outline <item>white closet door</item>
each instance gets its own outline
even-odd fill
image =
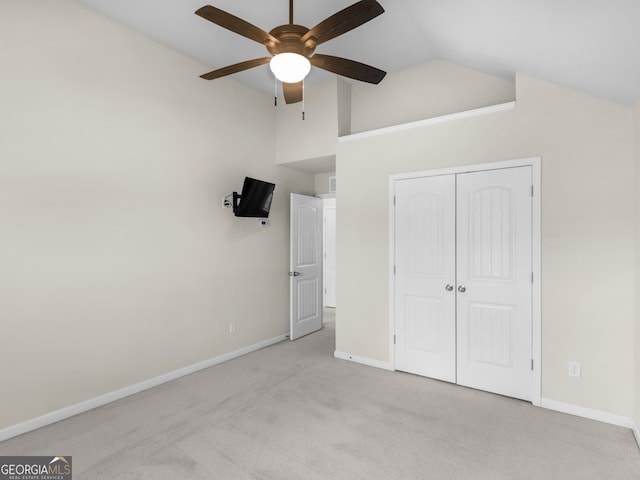
[[[531,167],[518,167],[457,175],[457,343],[457,380],[459,384],[530,401],[532,394],[532,246],[531,241],[532,229]]]
[[[455,254],[455,175],[446,175],[395,181],[396,211],[395,239],[396,251],[395,299],[396,337],[395,359],[396,369],[452,382],[456,381]]]

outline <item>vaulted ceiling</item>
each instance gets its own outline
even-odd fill
[[[513,78],[516,72],[521,72],[628,106],[640,98],[640,0],[379,0],[386,13],[358,28],[319,46],[317,52],[345,57],[375,66],[390,72],[437,58],[443,59],[506,78]],[[288,22],[288,0],[81,0],[82,2],[206,63],[211,70],[267,54],[262,45],[230,32],[195,15],[194,11],[207,3],[244,19],[267,31],[274,27]],[[294,22],[310,27],[357,0],[295,0]],[[267,64],[235,75],[239,81],[265,92],[274,92],[274,80]],[[313,83],[331,74],[313,69],[306,82]]]

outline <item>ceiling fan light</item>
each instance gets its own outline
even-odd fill
[[[271,70],[278,80],[285,83],[296,83],[302,81],[310,71],[311,65],[308,59],[302,55],[295,53],[281,53],[274,56],[270,61],[270,66]]]

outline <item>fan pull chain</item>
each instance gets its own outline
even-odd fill
[[[274,75],[274,106],[277,107],[277,79]]]
[[[304,80],[302,83],[302,119],[304,122],[305,118],[305,111],[304,92]]]

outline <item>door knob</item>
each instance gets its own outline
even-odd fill
[[[454,288],[451,284],[447,284],[445,288],[447,292],[448,290],[449,292],[453,290]]]
[[[460,293],[464,293],[466,290],[467,289],[463,286],[461,284],[458,288],[458,290]]]
[[[301,273],[296,271],[292,272],[289,272],[289,275],[293,277],[296,277],[301,275]]]

